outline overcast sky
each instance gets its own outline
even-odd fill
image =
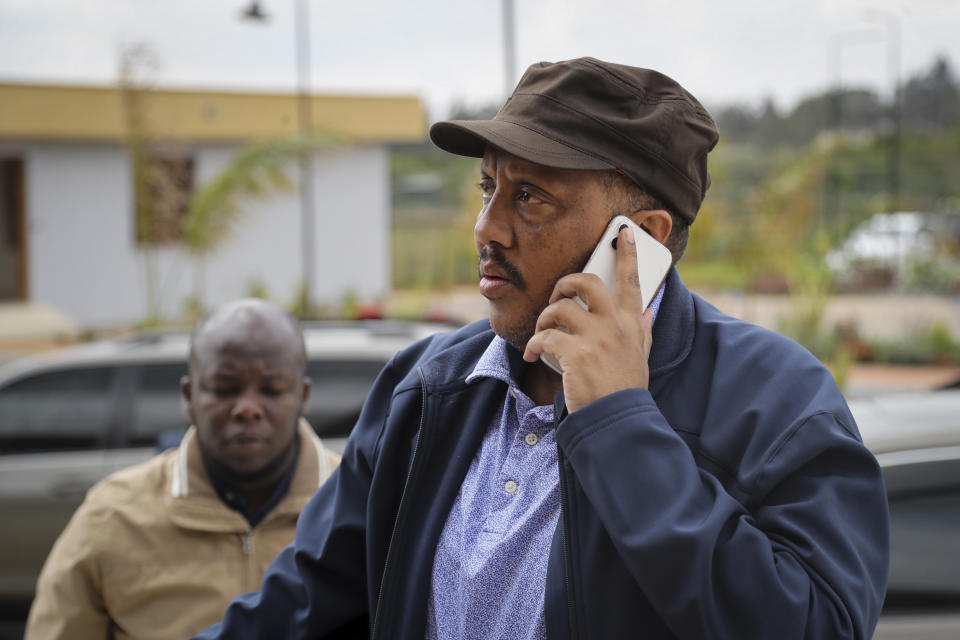
[[[294,91],[296,87],[294,7],[298,1],[310,3],[311,86],[314,92],[417,94],[425,100],[433,119],[444,117],[455,100],[474,105],[503,101],[505,87],[502,0],[262,0],[270,21],[260,24],[239,19],[249,0],[0,0],[0,81],[111,84],[117,77],[117,52],[130,42],[150,45],[160,66],[154,77],[160,86]],[[947,57],[955,69],[960,62],[960,0],[674,0],[618,2],[611,0],[514,0],[517,76],[532,62],[588,55],[617,62],[650,67],[671,75],[709,106],[737,101],[756,104],[769,95],[783,108],[841,79],[844,85],[866,85],[889,92],[891,32],[899,33],[900,69],[904,76],[928,67],[937,55]]]

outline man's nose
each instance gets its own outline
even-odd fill
[[[492,196],[488,199],[478,216],[474,231],[478,248],[495,244],[509,248],[513,243],[513,231],[510,221],[510,212],[505,198],[495,191]]]
[[[232,417],[236,420],[243,421],[257,421],[263,419],[263,409],[261,404],[255,393],[250,392],[246,392],[239,397],[231,412]]]

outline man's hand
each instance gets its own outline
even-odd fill
[[[523,358],[534,363],[544,351],[554,356],[561,366],[566,407],[572,412],[606,395],[629,388],[647,388],[649,380],[648,360],[652,342],[653,313],[649,310],[641,315],[642,301],[638,280],[636,246],[632,231],[628,228],[619,231],[617,247],[617,277],[613,296],[597,275],[580,273],[567,275],[557,282],[547,306],[538,318],[535,335],[529,340]],[[575,301],[578,296],[587,306],[586,310]]]

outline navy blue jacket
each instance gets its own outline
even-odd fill
[[[655,327],[650,388],[620,391],[568,415],[557,411],[562,513],[548,558],[545,615],[549,639],[584,638],[870,638],[880,612],[888,566],[888,519],[882,480],[875,459],[863,446],[852,417],[829,372],[805,350],[781,336],[724,315],[688,291],[673,270]],[[344,453],[342,464],[301,514],[295,541],[272,563],[260,592],[240,597],[231,604],[222,623],[201,634],[201,638],[423,638],[435,545],[466,472],[505,397],[504,383],[491,379],[463,382],[494,335],[485,321],[414,345],[396,356],[378,377]]]

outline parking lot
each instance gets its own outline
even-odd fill
[[[7,365],[0,372],[0,429],[0,504],[8,516],[0,540],[0,640],[19,638],[35,578],[50,545],[89,486],[112,470],[146,459],[155,452],[162,437],[182,432],[177,381],[185,371],[186,335],[177,332],[133,339],[81,345],[59,352],[53,342],[38,344],[32,359],[11,361],[17,354],[6,352]],[[960,391],[932,391],[960,381],[960,367],[897,367],[874,365],[855,367],[849,377],[848,397],[865,439],[883,465],[890,498],[893,542],[889,600],[876,637],[882,640],[914,639],[943,640],[960,636],[960,541],[955,533],[960,527]],[[309,369],[315,381],[309,417],[322,436],[341,447],[371,382],[391,354],[417,338],[443,327],[367,324],[362,330],[348,326],[308,329]],[[54,425],[66,418],[75,421],[59,430]]]

